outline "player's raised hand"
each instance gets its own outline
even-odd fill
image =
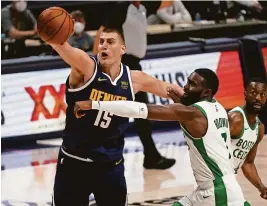
[[[74,113],[76,118],[80,118],[84,116],[85,116],[85,112],[84,114],[83,111],[90,110],[92,109],[92,101],[90,100],[86,100],[88,101],[79,101],[75,102],[74,111]]]
[[[170,97],[174,102],[175,103],[180,103],[180,94],[177,92],[179,91],[177,91],[172,88],[168,87],[167,89],[167,93],[168,97]]]
[[[68,41],[69,37],[73,34],[74,28],[74,21],[72,17],[65,9],[58,7],[50,7],[41,12],[41,13],[38,18],[37,23],[37,28],[39,35],[43,41],[49,44],[61,45]]]
[[[260,190],[261,194],[260,196],[264,199],[266,199],[267,201],[267,187],[266,186],[262,186]]]

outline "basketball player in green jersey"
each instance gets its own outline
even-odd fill
[[[153,120],[174,121],[179,121],[181,125],[188,145],[191,164],[198,187],[189,195],[174,203],[174,205],[191,206],[244,206],[245,200],[241,189],[237,181],[235,176],[231,159],[230,149],[231,143],[227,111],[213,98],[217,91],[219,86],[219,81],[217,76],[212,70],[206,69],[197,69],[188,77],[188,81],[184,88],[184,93],[180,100],[182,104],[178,103],[174,104],[161,106],[129,101],[113,101],[109,102],[101,101],[82,101],[76,102],[74,112],[77,118],[83,118],[84,115],[83,110],[101,110],[110,112],[117,116],[149,119]]]
[[[256,156],[257,150],[259,144],[262,140],[264,135],[264,125],[259,121],[258,115],[262,108],[266,102],[267,96],[267,83],[262,80],[258,79],[252,79],[248,84],[245,91],[245,105],[241,107],[237,107],[231,110],[229,113],[230,131],[232,140],[232,144],[234,168],[236,174],[241,166],[243,172],[246,177],[260,192],[262,198],[267,199],[267,187],[262,183],[260,178],[257,172],[254,162]]]

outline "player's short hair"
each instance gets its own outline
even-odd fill
[[[252,82],[257,83],[261,83],[266,85],[267,87],[267,80],[261,78],[255,77],[254,77],[250,79],[246,85],[246,90],[248,87]]]
[[[72,11],[71,14],[74,19],[81,18],[83,18],[84,20],[85,17],[83,12],[79,10],[74,10],[76,11]]]
[[[205,68],[200,68],[193,71],[195,72],[200,75],[200,76],[204,78],[205,82],[204,81],[206,88],[207,86],[207,88],[212,90],[212,95],[215,95],[217,93],[219,86],[219,80],[216,74],[216,73],[209,69]]]
[[[116,32],[121,38],[124,44],[125,44],[125,42],[124,35],[122,30],[118,28],[106,27],[103,29],[103,32],[109,33],[112,32]]]

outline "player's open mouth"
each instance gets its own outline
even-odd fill
[[[107,59],[108,55],[106,52],[102,52],[101,55],[101,57],[105,59],[106,57]]]
[[[253,106],[255,108],[260,109],[262,106],[262,104],[258,103],[254,103]]]

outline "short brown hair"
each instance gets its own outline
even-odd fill
[[[123,31],[121,29],[115,28],[104,28],[103,31],[104,32],[108,33],[112,32],[116,32],[121,38],[124,44],[125,44],[125,39],[124,38]]]
[[[74,10],[76,11],[72,11],[71,14],[74,19],[81,18],[85,19],[84,18],[84,13],[83,12],[79,10]]]

